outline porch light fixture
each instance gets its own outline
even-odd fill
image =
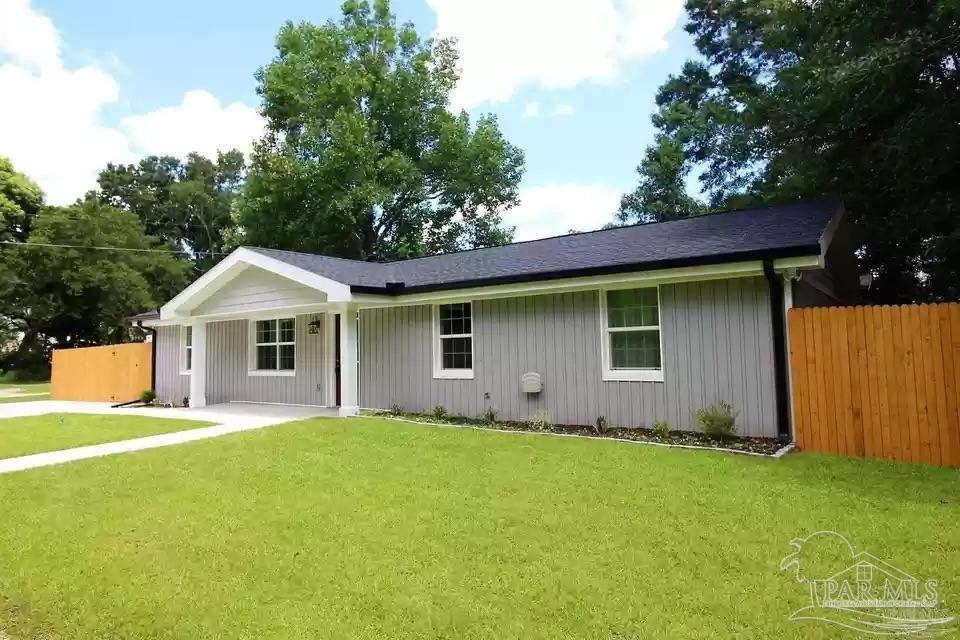
[[[315,316],[308,324],[308,333],[314,335],[319,334],[323,323],[321,319]]]

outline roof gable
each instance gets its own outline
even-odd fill
[[[256,266],[248,266],[193,309],[195,315],[213,315],[255,311],[263,311],[280,308],[303,306],[327,302],[327,293],[304,285],[287,277]]]
[[[165,321],[186,318],[197,314],[204,304],[248,269],[255,268],[261,273],[258,292],[264,294],[263,272],[281,280],[273,280],[273,287],[278,282],[290,282],[290,285],[279,285],[289,295],[301,299],[311,296],[308,292],[313,291],[320,302],[346,301],[350,299],[350,288],[347,284],[245,248],[239,248],[205,274],[192,283],[160,309],[160,319]],[[233,294],[245,295],[256,293],[249,290],[245,294],[238,288]]]

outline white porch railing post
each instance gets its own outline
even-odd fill
[[[206,363],[206,322],[195,322],[192,326],[192,355],[189,402],[190,408],[206,407],[205,383]]]
[[[348,306],[340,314],[340,382],[341,386],[339,416],[350,416],[359,414],[359,377],[357,308]]]

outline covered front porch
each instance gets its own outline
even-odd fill
[[[179,405],[187,398],[191,408],[231,402],[334,408],[340,416],[356,415],[359,410],[357,307],[350,302],[349,287],[252,252],[245,254],[241,248],[238,260],[225,260],[162,308],[159,320],[148,324],[157,330],[156,386],[159,399]]]

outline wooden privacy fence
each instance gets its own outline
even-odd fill
[[[798,448],[851,455],[960,467],[960,304],[838,307],[790,309],[788,316],[795,436]]]
[[[152,356],[150,343],[127,343],[107,346],[55,350],[53,354],[51,378],[51,398],[55,400],[70,400],[123,402],[138,399],[144,390],[151,388]]]

